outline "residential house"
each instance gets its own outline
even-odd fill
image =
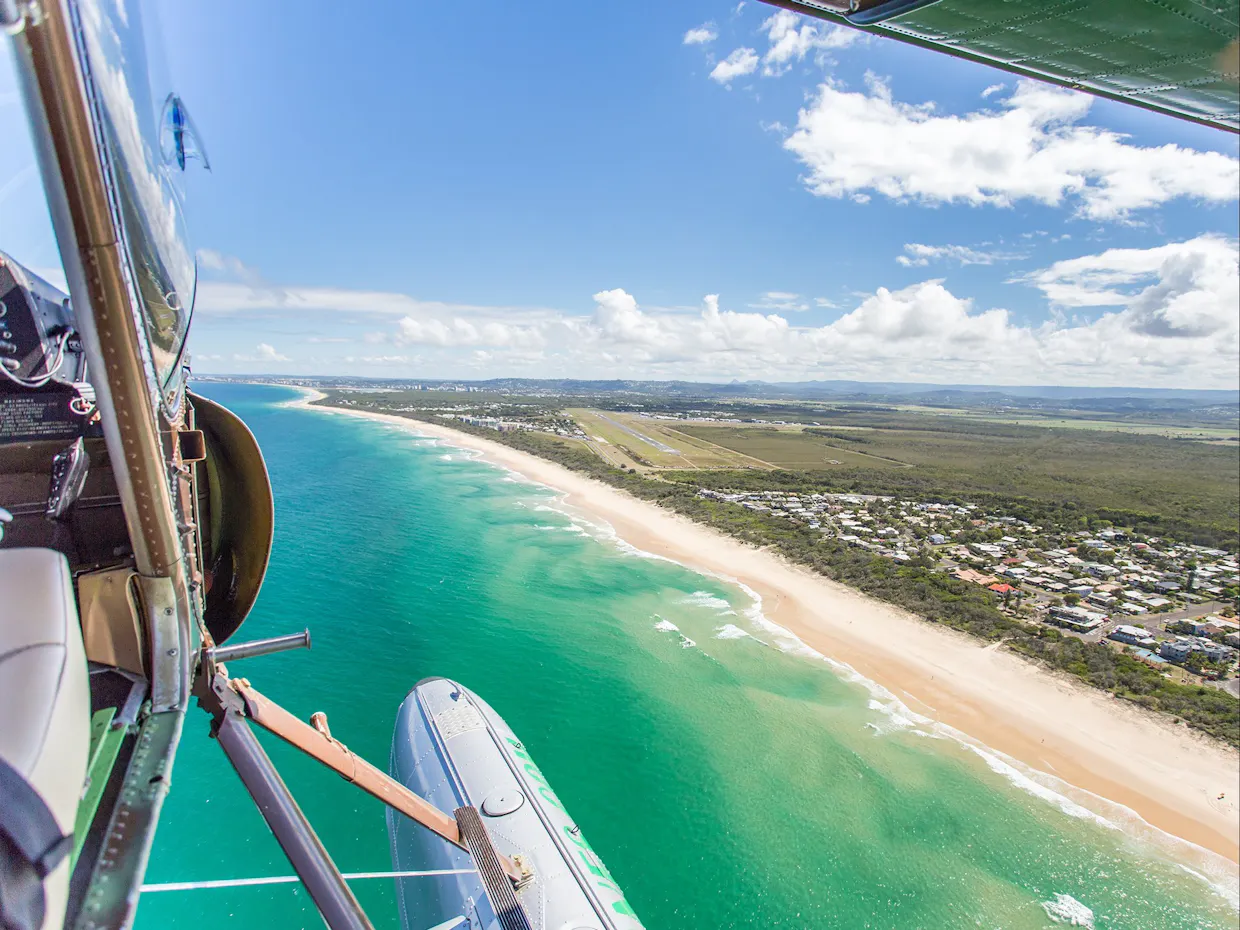
[[[1184,662],[1195,649],[1196,643],[1190,640],[1179,638],[1173,641],[1165,641],[1160,644],[1159,653],[1162,657],[1174,662]]]
[[[1148,648],[1156,645],[1156,640],[1143,627],[1127,625],[1120,625],[1108,634],[1108,638],[1124,643]]]

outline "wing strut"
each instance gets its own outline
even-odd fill
[[[368,918],[249,726],[249,720],[340,774],[342,778],[468,853],[471,845],[487,849],[495,864],[514,889],[526,885],[532,874],[475,837],[473,844],[467,842],[455,817],[442,811],[354,753],[331,735],[324,714],[315,714],[307,724],[253,688],[245,678],[231,678],[214,648],[204,646],[194,691],[200,703],[213,717],[213,733],[332,930],[374,930]],[[309,646],[308,633],[218,649],[219,654],[240,657]]]

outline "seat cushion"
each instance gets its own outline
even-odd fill
[[[89,751],[91,710],[88,673],[68,563],[62,554],[52,550],[31,548],[0,549],[0,708],[4,708],[4,724],[0,729],[0,757],[36,791],[51,812],[63,834],[71,833],[84,784]],[[67,858],[48,876],[46,926],[58,926],[63,917],[69,866]]]

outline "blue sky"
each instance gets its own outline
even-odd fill
[[[509,3],[391,3],[362,15],[293,3],[182,2],[158,2],[168,71],[201,131],[213,171],[192,173],[187,209],[202,276],[191,346],[196,370],[434,377],[548,376],[787,380],[813,378],[1236,388],[1239,384],[1236,136],[1077,94],[1024,84],[984,67],[819,24],[754,2]],[[0,150],[0,248],[40,270],[59,264],[5,47],[0,65],[0,137],[18,140]]]

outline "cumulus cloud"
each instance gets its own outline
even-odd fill
[[[822,51],[850,46],[861,35],[858,31],[817,21],[787,10],[780,10],[766,20],[761,28],[766,32],[770,45],[762,59],[764,76],[780,76],[788,70],[792,63],[801,61],[812,51]]]
[[[622,377],[786,380],[832,378],[988,383],[1038,383],[1236,388],[1240,383],[1240,252],[1235,241],[1213,235],[1146,249],[1113,249],[1058,262],[1012,281],[1040,291],[1051,314],[1033,322],[1002,306],[980,305],[934,277],[899,289],[883,288],[850,297],[839,309],[825,298],[806,298],[791,291],[768,291],[746,310],[729,310],[717,295],[707,295],[696,308],[649,308],[623,287],[595,292],[591,307],[565,311],[529,311],[420,302],[402,295],[403,316],[370,315],[359,325],[357,341],[377,344],[372,353],[345,356],[343,362],[360,366],[440,365],[446,376],[483,365],[490,373],[547,377]],[[978,260],[981,250],[955,246],[926,246],[905,252],[911,260]],[[836,311],[833,319],[815,326],[796,322],[799,309],[811,305]],[[285,362],[289,359],[265,342],[236,362]],[[423,355],[406,356],[406,347],[423,347]],[[284,305],[287,313],[302,314],[300,304]]]
[[[613,289],[594,294],[596,306],[593,322],[602,336],[615,343],[652,347],[660,345],[665,338],[664,329],[658,321],[640,310],[634,297],[622,289]]]
[[[759,59],[754,49],[745,47],[735,49],[728,57],[718,62],[710,73],[710,78],[722,84],[729,84],[735,78],[751,74],[757,69]]]
[[[933,103],[917,105],[896,101],[887,83],[869,74],[865,91],[849,91],[825,82],[798,116],[797,128],[783,143],[806,167],[805,184],[815,196],[867,199],[874,193],[897,200],[1006,206],[1025,199],[1055,206],[1071,199],[1080,215],[1097,220],[1122,219],[1133,211],[1156,206],[1180,196],[1218,203],[1236,200],[1240,189],[1240,160],[1220,153],[1196,151],[1171,144],[1151,148],[1130,144],[1123,135],[1079,124],[1093,103],[1090,96],[1022,80],[997,110],[981,110],[959,116],[938,113]]]
[[[1111,249],[1099,254],[1061,261],[1022,279],[1038,287],[1051,302],[1062,307],[1123,307],[1124,326],[1138,334],[1167,338],[1221,337],[1234,339],[1240,317],[1240,252],[1235,241],[1205,234],[1192,240],[1146,249]]]
[[[1021,254],[991,250],[977,249],[960,245],[944,245],[936,246],[918,243],[909,243],[904,246],[905,253],[896,257],[898,263],[906,267],[924,267],[935,261],[953,261],[961,265],[987,265],[1024,258]]]
[[[271,345],[267,343],[258,343],[253,354],[244,354],[238,353],[233,355],[233,360],[237,362],[257,363],[270,362],[287,362],[292,361],[289,357],[279,352]]]
[[[994,309],[978,313],[972,312],[972,302],[955,296],[945,288],[941,280],[930,280],[894,292],[881,287],[854,310],[846,314],[829,327],[824,327],[822,332],[893,346],[912,341],[924,346],[929,341],[950,344],[959,349],[1006,339],[1009,334],[1009,314],[1005,309]]]
[[[688,45],[693,45],[708,44],[714,41],[718,38],[718,31],[713,22],[707,22],[700,26],[688,30],[683,37],[683,44]]]

